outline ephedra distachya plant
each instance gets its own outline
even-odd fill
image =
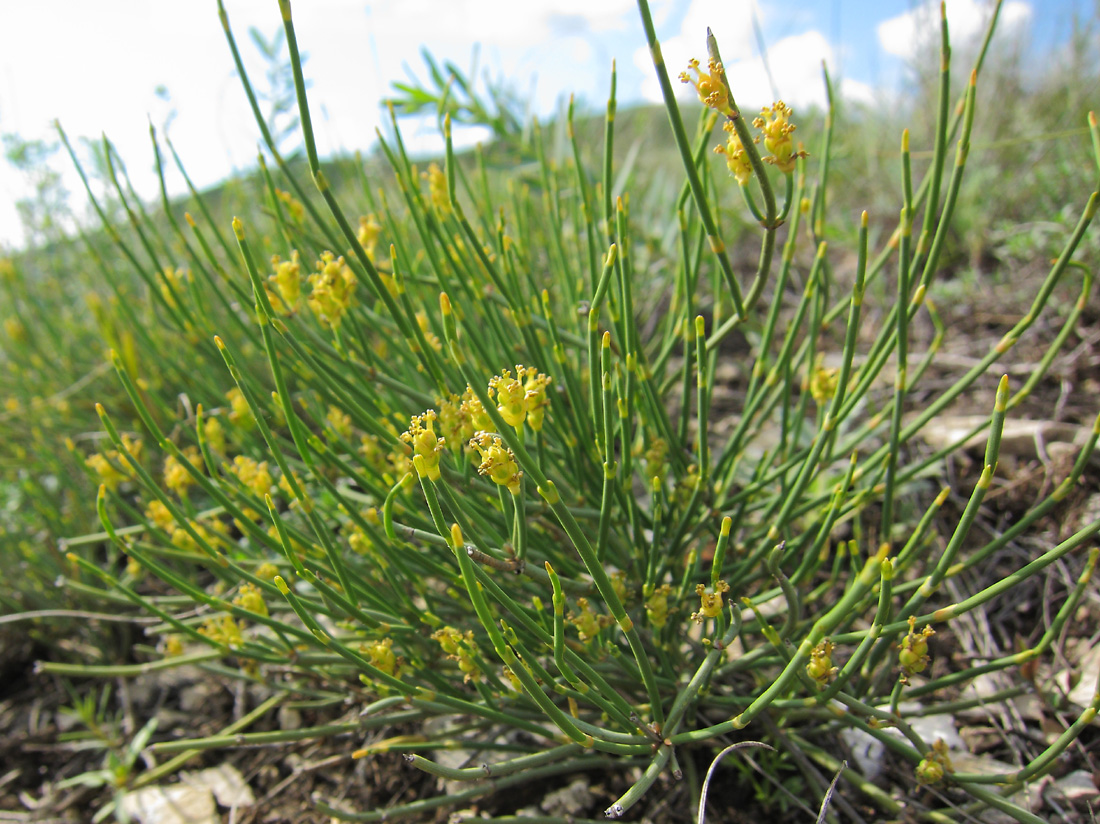
[[[463,786],[450,794],[355,811],[319,798],[322,814],[363,821],[412,816],[558,775],[596,770],[630,777],[605,812],[617,818],[671,775],[697,787],[697,757],[749,738],[791,753],[814,794],[843,761],[842,733],[854,731],[883,745],[899,768],[889,791],[847,769],[837,791],[892,817],[919,796],[934,821],[992,805],[1020,821],[1039,820],[1008,797],[1050,769],[1100,708],[1096,697],[1048,744],[993,775],[955,768],[945,741],[929,739],[916,720],[1008,701],[1028,689],[1017,668],[1047,655],[1078,607],[1096,562],[1094,521],[994,581],[975,573],[1054,513],[1083,477],[1100,432],[1094,425],[1069,468],[1007,528],[991,535],[972,530],[997,475],[1003,425],[1049,370],[1089,299],[1092,273],[1072,258],[1096,210],[1096,193],[1083,198],[1079,222],[1017,323],[961,377],[925,387],[947,332],[927,295],[937,276],[969,156],[983,47],[960,100],[952,100],[946,22],[931,162],[915,176],[907,131],[900,136],[901,201],[896,214],[860,217],[852,250],[828,243],[832,110],[816,135],[796,130],[797,112],[780,100],[754,115],[738,108],[713,35],[683,75],[704,105],[690,138],[644,0],[638,1],[682,169],[678,198],[636,205],[616,184],[614,72],[599,164],[589,164],[569,110],[564,156],[553,157],[537,123],[522,147],[530,161],[506,189],[488,166],[452,151],[451,113],[484,111],[464,77],[452,75],[438,101],[447,156],[423,169],[409,159],[392,106],[393,135],[380,143],[396,185],[379,188],[375,167],[322,165],[318,157],[290,3],[280,0],[309,172],[282,157],[265,128],[224,11],[221,19],[269,153],[261,171],[265,209],[233,221],[229,237],[202,206],[164,230],[127,205],[140,246],[129,257],[185,255],[186,271],[155,265],[149,292],[155,317],[188,340],[161,377],[194,403],[165,404],[134,354],[113,357],[131,408],[98,410],[110,442],[87,463],[102,479],[98,504],[105,534],[70,541],[73,580],[128,600],[162,619],[151,631],[166,662],[199,664],[266,690],[251,724],[282,706],[354,707],[340,724],[155,742],[154,755],[347,733],[353,758],[405,757],[414,767]],[[1020,644],[978,661],[936,653],[959,619],[1042,577],[1062,558],[1077,560],[1050,621]],[[999,380],[979,423],[941,447],[923,440],[926,429],[1031,334],[1040,318],[1057,328],[1025,381]],[[977,476],[953,491],[962,505],[948,519],[940,467],[976,434],[986,443]],[[724,241],[731,200],[758,235],[756,260],[747,276]],[[1077,279],[1081,297],[1054,319],[1054,287]],[[75,550],[105,539],[116,554],[106,569]],[[863,298],[872,284],[894,296],[868,321]],[[434,754],[453,745],[472,751],[470,766],[450,766]],[[979,694],[971,685],[989,674],[1008,673],[1005,687]],[[729,401],[718,379],[734,356],[740,371]],[[350,168],[359,193],[333,176]]]

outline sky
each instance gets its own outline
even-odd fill
[[[0,0],[0,133],[54,140],[53,120],[58,119],[72,140],[107,135],[117,148],[140,195],[152,199],[157,193],[148,128],[165,126],[193,181],[202,188],[254,165],[260,139],[234,68],[213,0],[36,0]],[[393,93],[391,83],[426,74],[420,48],[467,69],[478,43],[479,71],[512,84],[539,117],[553,116],[571,93],[596,110],[605,105],[612,59],[617,61],[619,106],[661,100],[634,0],[294,0],[293,9],[299,45],[308,56],[305,67],[320,153],[369,149],[383,120],[382,100]],[[778,96],[797,109],[823,101],[822,60],[848,100],[875,105],[895,98],[913,58],[938,30],[938,1],[902,0],[650,0],[669,73],[676,75],[693,55],[705,61],[705,31],[709,25],[717,36],[734,93],[743,108],[756,108]],[[1036,53],[1048,53],[1067,37],[1075,13],[1088,20],[1095,0],[1004,0],[998,38],[1019,40]],[[253,26],[267,38],[275,35],[281,20],[276,0],[223,0],[252,82],[262,89],[265,63],[247,33]],[[25,177],[0,160],[0,249],[18,247],[25,239],[13,203],[28,192]],[[989,16],[988,0],[946,0],[949,25],[956,50],[979,37]],[[424,123],[413,123],[402,133],[413,149],[428,154],[442,146],[438,135]],[[83,215],[85,197],[66,157],[53,157],[71,194],[70,206]],[[183,180],[173,169],[167,182],[171,193],[183,193]],[[754,19],[767,50],[766,68],[754,32]]]

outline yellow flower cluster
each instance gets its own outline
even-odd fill
[[[380,474],[386,469],[387,463],[386,452],[383,448],[379,438],[375,435],[365,434],[360,437],[360,445],[357,451],[367,465]]]
[[[684,83],[691,83],[695,88],[702,103],[706,106],[715,109],[723,114],[730,115],[729,97],[724,80],[724,69],[722,64],[712,59],[708,60],[707,72],[703,72],[697,59],[692,58],[689,62],[689,70],[695,73],[694,77],[687,71],[681,73],[678,78]]]
[[[512,451],[504,446],[500,437],[481,431],[471,439],[470,446],[477,450],[481,460],[478,470],[479,474],[489,476],[494,483],[507,487],[514,496],[520,493],[522,473],[519,469]]]
[[[726,121],[723,125],[723,129],[728,135],[726,144],[715,147],[715,153],[725,155],[727,166],[736,179],[739,185],[744,186],[748,184],[753,174],[753,169],[747,153],[732,121]]]
[[[656,629],[664,627],[667,622],[669,611],[669,596],[671,592],[671,586],[666,583],[655,589],[653,593],[645,603],[646,614],[651,626]]]
[[[338,435],[346,440],[350,440],[352,435],[352,424],[350,415],[345,412],[335,405],[330,405],[326,415],[326,419],[333,431]]]
[[[233,601],[235,605],[254,613],[265,616],[269,615],[262,593],[258,587],[253,584],[246,582],[241,585],[237,595]]]
[[[255,421],[246,399],[239,387],[235,386],[224,394],[230,405],[229,421],[234,425],[246,430],[251,428],[255,425]]]
[[[243,643],[243,624],[236,621],[229,614],[223,614],[218,616],[207,618],[198,631],[202,635],[219,644],[231,648],[239,648]]]
[[[711,592],[702,584],[697,585],[695,592],[700,598],[701,606],[699,611],[692,614],[691,619],[701,624],[705,618],[715,618],[720,614],[723,608],[723,594],[729,591],[730,587],[726,581],[718,581]]]
[[[382,228],[373,213],[366,216],[359,216],[359,227],[357,233],[357,238],[359,243],[366,253],[369,259],[374,262],[377,244],[381,234]]]
[[[921,784],[936,784],[943,780],[944,776],[953,771],[953,766],[948,755],[948,748],[943,739],[939,738],[935,742],[931,751],[927,752],[916,768],[916,773],[918,780]]]
[[[224,533],[228,529],[223,522],[216,520],[210,521],[211,530],[206,529],[203,524],[194,520],[188,522],[193,531],[212,549],[216,549],[222,544],[222,540],[217,533]],[[187,530],[182,527],[177,527],[172,531],[170,540],[174,547],[185,551],[197,553],[201,551],[199,545]]]
[[[420,329],[424,336],[425,340],[432,349],[437,352],[442,352],[442,343],[432,330],[428,315],[424,311],[419,311],[415,314],[415,318]]]
[[[253,459],[243,455],[238,455],[233,460],[233,465],[226,468],[239,479],[242,484],[260,498],[269,493],[273,481],[266,461],[258,462]]]
[[[28,339],[27,330],[24,324],[16,317],[9,317],[4,320],[4,327],[7,335],[14,343],[25,343]]]
[[[600,629],[598,617],[592,609],[589,602],[586,598],[580,598],[577,603],[580,613],[570,613],[569,620],[577,628],[580,639],[586,641],[595,637]]]
[[[840,369],[818,366],[814,371],[810,381],[809,390],[816,404],[820,406],[830,401],[836,393]]]
[[[392,261],[378,261],[377,249],[383,226],[378,221],[375,215],[372,213],[366,216],[359,216],[359,227],[357,231],[357,240],[371,262],[375,264],[380,278],[387,291],[392,297],[397,298],[400,293],[393,275],[383,269],[392,269]]]
[[[146,517],[152,525],[167,532],[174,526],[174,518],[167,506],[159,500],[153,499],[147,506],[145,512]]]
[[[203,426],[203,434],[209,448],[216,453],[224,453],[226,444],[224,430],[218,417],[210,417],[205,420]]]
[[[621,603],[625,604],[632,599],[632,593],[628,590],[627,581],[627,573],[623,570],[616,570],[609,575],[612,588],[619,599]]]
[[[291,259],[285,262],[277,255],[272,255],[271,262],[274,273],[268,277],[267,293],[274,310],[280,314],[289,314],[296,310],[301,294],[301,272],[299,255],[296,250],[291,252]]]
[[[292,221],[299,224],[303,222],[305,215],[305,210],[303,204],[287,191],[276,188],[276,196],[283,204],[287,210]]]
[[[748,153],[734,125],[735,113],[731,107],[722,64],[709,59],[706,71],[701,70],[698,59],[689,60],[689,70],[680,74],[680,81],[694,85],[701,102],[723,114],[729,119],[722,125],[727,134],[726,143],[715,148],[715,152],[725,156],[728,168],[741,186],[747,185],[754,174]],[[798,158],[806,156],[806,152],[796,149],[791,135],[797,129],[791,121],[792,109],[781,100],[768,107],[764,107],[752,125],[762,133],[755,142],[762,142],[769,153],[764,160],[775,165],[785,174],[793,173]]]
[[[656,478],[663,482],[667,469],[668,444],[663,438],[655,437],[650,442],[649,446],[643,454],[646,465],[646,476],[651,479]]]
[[[522,683],[518,677],[511,668],[507,666],[503,666],[501,672],[504,678],[513,691],[521,694],[523,691]]]
[[[915,630],[916,617],[910,616],[909,621],[909,631],[900,643],[899,662],[904,676],[909,676],[921,672],[926,669],[931,660],[928,651],[928,639],[936,634],[929,625],[919,632]]]
[[[770,154],[764,160],[777,166],[783,173],[788,174],[794,171],[796,158],[804,156],[805,152],[796,152],[791,135],[797,127],[789,121],[793,110],[780,99],[770,107],[762,108],[760,116],[754,119],[753,124],[755,128],[761,130],[765,147]]]
[[[161,274],[161,283],[160,287],[161,293],[166,303],[173,308],[176,306],[176,297],[184,293],[191,278],[190,271],[166,267]]]
[[[389,564],[384,555],[379,551],[371,537],[358,527],[353,527],[348,535],[348,544],[351,550],[360,556],[369,556],[373,565],[382,570],[388,569]]]
[[[837,674],[838,670],[832,663],[831,654],[835,647],[829,639],[825,639],[811,650],[811,659],[806,666],[806,671],[810,678],[822,686],[826,685]]]
[[[434,409],[428,409],[421,415],[412,416],[409,429],[399,437],[413,448],[413,465],[418,475],[433,481],[439,480],[440,476],[439,462],[446,444],[445,439],[437,436],[434,427],[436,413]]]
[[[524,402],[524,391],[522,383],[517,379],[512,377],[510,370],[504,369],[501,376],[494,376],[489,383],[489,396],[494,396],[498,404],[497,409],[506,423],[518,429],[522,426],[526,416],[526,408]]]
[[[489,394],[495,397],[498,404],[497,408],[505,422],[519,430],[526,419],[534,431],[540,431],[549,402],[546,391],[551,382],[551,378],[532,367],[516,366],[516,374],[514,378],[510,370],[504,368],[501,375],[492,377],[489,384]]]
[[[534,367],[528,367],[524,370],[517,365],[517,372],[524,375],[524,400],[527,413],[527,421],[533,431],[541,431],[546,411],[550,404],[547,394],[547,389],[552,381],[550,377],[537,371]]]
[[[100,454],[94,454],[85,459],[85,464],[96,473],[100,482],[111,490],[117,489],[120,483],[132,479],[134,475],[133,471],[129,464],[115,448]],[[127,435],[123,435],[121,440],[125,451],[136,461],[140,461],[144,443],[139,439],[132,439]]]
[[[577,600],[577,605],[580,611],[569,615],[568,619],[576,628],[581,641],[588,642],[596,638],[600,630],[612,622],[610,616],[596,614],[587,599],[582,597]]]
[[[164,459],[163,472],[164,484],[171,491],[182,497],[190,486],[194,485],[195,481],[193,477],[183,464],[178,461],[172,454],[167,454]],[[183,452],[184,458],[194,466],[201,466],[201,458],[196,447],[192,446],[186,448]]]
[[[451,210],[447,179],[443,170],[437,163],[432,162],[423,176],[428,182],[430,199],[438,211],[442,214],[449,214]]]
[[[431,638],[439,643],[442,649],[449,659],[457,661],[459,668],[464,674],[464,681],[475,680],[478,676],[478,668],[474,657],[477,652],[477,646],[474,640],[472,631],[468,631],[464,634],[450,626],[445,626],[432,634]]]
[[[368,656],[372,665],[389,675],[393,676],[397,675],[399,661],[392,648],[392,638],[383,638],[361,645],[360,650]]]
[[[395,448],[386,454],[382,477],[385,483],[391,485],[414,470],[413,463],[405,448]]]
[[[354,273],[342,257],[335,257],[332,252],[324,251],[316,265],[318,271],[310,275],[309,279],[312,289],[308,302],[311,309],[322,324],[336,330],[352,304],[357,280]]]
[[[439,422],[441,434],[449,444],[469,444],[477,432],[494,428],[491,420],[471,388],[468,385],[462,396],[452,394],[446,399],[439,401]]]
[[[292,509],[296,504],[296,494],[286,474],[279,476],[278,484],[278,488],[292,501],[291,505]],[[301,478],[297,472],[291,470],[291,474],[297,483],[299,489],[303,488],[304,484]]]

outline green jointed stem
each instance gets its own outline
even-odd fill
[[[1100,531],[1100,520],[1084,527],[1072,536],[1030,563],[970,597],[928,613],[915,616],[916,624],[945,622],[977,608],[1010,590],[1067,554],[1085,545]],[[882,627],[883,635],[895,635],[908,629],[908,622],[903,619]],[[867,631],[847,632],[834,638],[837,643],[851,643],[862,639]]]
[[[452,530],[453,548],[472,604],[498,655],[520,681],[527,693],[559,729],[575,742],[585,747],[591,747],[593,742],[592,736],[582,733],[562,710],[548,698],[535,679],[517,657],[505,640],[474,575],[473,565],[461,539],[461,532],[456,525]]]
[[[367,730],[372,726],[369,720],[294,729],[278,730],[241,734],[224,733],[206,737],[154,743],[149,749],[156,754],[171,754],[186,750],[200,751],[231,747],[268,745],[294,741],[306,741],[344,735],[350,735]],[[423,714],[417,710],[393,713],[393,716],[406,722],[414,722],[422,718]],[[379,719],[373,719],[377,725]]]
[[[699,470],[699,483],[705,486],[709,484],[710,474],[708,434],[707,423],[709,403],[709,394],[706,374],[704,370],[708,360],[705,345],[705,319],[701,316],[697,316],[694,321],[696,349],[695,355],[697,392],[697,451]]]
[[[294,79],[303,136],[310,168],[316,187],[326,202],[333,217],[339,226],[345,242],[350,246],[362,268],[367,274],[375,293],[382,301],[398,329],[406,338],[411,337],[411,331],[407,327],[406,319],[381,279],[380,275],[336,201],[329,184],[320,166],[312,126],[301,62],[296,39],[289,0],[279,0]]]
[[[899,615],[904,618],[914,614],[921,604],[935,592],[953,565],[955,557],[960,549],[977,514],[980,504],[991,484],[996,467],[1008,396],[1008,379],[1006,374],[999,382],[986,451],[984,468],[952,537],[932,572],[900,611]]]
[[[723,657],[725,650],[737,637],[741,629],[741,617],[739,611],[730,603],[730,625],[721,639],[716,641],[687,684],[680,690],[671,707],[662,733],[673,742],[686,712],[697,699],[700,690],[707,682],[719,659]]]
[[[332,539],[329,531],[321,521],[311,498],[301,486],[278,446],[274,436],[263,417],[262,412],[244,381],[232,355],[220,338],[215,338],[216,343],[230,372],[253,414],[253,418],[291,490],[292,494],[321,544],[328,560],[346,593],[353,592],[346,568]],[[261,288],[257,303],[257,313],[276,384],[280,388],[278,394],[289,427],[303,459],[310,468],[315,471],[308,447],[302,442],[303,436],[299,429],[301,425],[291,404],[289,392],[283,381],[281,371],[270,335],[270,324],[265,321],[270,317],[260,304],[268,299]],[[235,231],[239,241],[243,242],[243,233],[237,221]],[[254,272],[254,268],[249,261],[250,271]]]
[[[202,748],[191,748],[139,775],[129,786],[130,791],[153,784],[162,778],[173,776],[189,761],[203,752]],[[262,718],[285,701],[286,695],[277,694],[264,701],[251,711],[229,725],[224,729],[222,735],[229,737],[235,736]]]
[[[818,153],[819,163],[819,170],[817,182],[813,190],[813,199],[810,211],[810,227],[815,243],[824,240],[825,230],[825,216],[827,209],[827,189],[835,115],[834,93],[833,86],[826,66],[823,61],[822,70],[827,99],[824,128],[821,141],[821,148]],[[801,196],[797,199],[801,204]]]
[[[315,225],[323,234],[331,249],[340,245],[329,224],[324,221],[295,176],[291,174],[287,163],[278,150],[264,117],[260,110],[257,98],[244,67],[223,3],[219,0],[218,5],[219,17],[240,79],[256,123],[261,132],[264,143]],[[293,31],[288,31],[288,40],[292,65],[297,65],[299,69],[294,75],[297,89],[300,74],[300,63],[296,41],[291,36]],[[303,106],[300,115],[303,132],[308,128],[307,150],[313,139],[308,109]],[[284,27],[291,27],[289,0],[281,0],[280,8],[283,13]],[[303,98],[299,95],[299,104]]]
[[[645,793],[658,779],[668,764],[673,754],[672,746],[661,746],[639,780],[632,785],[618,800],[605,810],[604,815],[611,820],[619,818],[636,803],[640,800]]]
[[[133,665],[109,665],[99,666],[83,664],[69,664],[49,661],[39,662],[36,667],[36,672],[71,677],[110,678],[133,678],[147,675],[158,671],[215,660],[223,656],[223,652],[218,650],[200,652]]]
[[[616,98],[617,76],[615,60],[612,64],[610,87],[606,113],[603,164],[603,199],[605,230],[609,242],[614,242],[615,230],[615,214],[612,209],[614,194],[612,172],[614,137],[614,128],[616,113]]]
[[[554,614],[554,625],[553,646],[555,663],[561,673],[570,684],[581,691],[587,690],[586,686],[582,685],[576,675],[564,660],[565,643],[564,626],[564,609],[565,597],[560,580],[549,561],[545,565],[553,589],[552,602]]]
[[[718,582],[722,575],[722,571],[724,567],[725,556],[730,538],[730,532],[732,524],[732,519],[728,516],[723,518],[720,528],[719,537],[716,543],[711,569],[711,583],[712,589]]]
[[[166,508],[175,520],[195,543],[203,553],[220,565],[225,566],[228,562],[224,555],[210,545],[206,538],[198,533],[187,516],[155,482],[149,473],[134,457],[126,447],[102,405],[97,404],[97,412],[104,427],[121,456],[130,466],[135,474],[150,491]]]
[[[601,350],[603,441],[603,487],[599,525],[597,534],[596,557],[602,562],[607,558],[612,512],[614,507],[613,496],[618,466],[614,458],[613,421],[614,422],[610,365],[610,332],[604,332]]]
[[[768,554],[766,561],[768,570],[778,583],[785,599],[787,608],[785,624],[779,632],[779,638],[787,638],[792,634],[801,619],[802,606],[801,599],[797,590],[792,584],[789,578],[785,575],[780,567],[780,561],[783,554],[784,544],[780,544]]]
[[[890,621],[892,615],[891,600],[892,590],[893,566],[890,558],[883,558],[880,567],[880,588],[878,606],[871,627],[853,654],[840,670],[830,685],[816,696],[817,704],[824,705],[836,697],[846,684],[859,674],[860,670],[881,634],[882,626]]]
[[[899,440],[905,396],[908,390],[908,311],[897,311],[896,316],[896,364],[895,389],[890,428],[890,447],[886,464],[881,534],[883,543],[890,544],[892,539],[896,473],[901,444]],[[905,130],[902,140],[903,190],[905,194],[905,204],[902,208],[900,222],[901,229],[898,260],[897,306],[904,306],[910,297],[909,282],[910,247],[912,228],[911,184],[909,162],[908,131]]]
[[[507,775],[563,760],[569,757],[581,754],[584,750],[576,744],[566,744],[543,752],[468,768],[455,768],[446,766],[414,754],[405,754],[403,758],[413,766],[439,778],[454,781],[473,781]]]
[[[930,173],[929,194],[925,202],[924,224],[919,237],[917,251],[918,259],[928,254],[928,243],[935,231],[941,181],[947,155],[946,147],[948,128],[948,110],[950,98],[950,51],[945,5],[941,4],[941,63],[934,150]],[[941,219],[939,223],[943,225],[945,221]]]
[[[971,795],[986,805],[1002,812],[1021,824],[1049,824],[1043,819],[1022,808],[1003,797],[1000,793],[991,791],[972,782],[959,783]]]
[[[511,427],[506,424],[487,394],[485,380],[476,375],[458,346],[457,340],[451,339],[449,343],[452,358],[458,366],[496,428],[499,435],[515,455],[524,472],[533,478],[540,494],[556,516],[578,552],[596,587],[620,628],[626,635],[650,699],[654,720],[659,723],[663,718],[659,692],[647,654],[632,620],[628,616],[604,568],[598,559],[588,539],[570,509],[563,504],[555,484],[544,475],[516,437]]]
[[[818,468],[819,462],[833,440],[838,412],[842,406],[856,346],[860,314],[863,298],[867,240],[867,214],[863,212],[859,237],[859,255],[857,263],[856,280],[853,287],[850,312],[840,370],[837,379],[835,391],[809,454],[801,464],[794,483],[784,496],[776,499],[776,503],[783,502],[778,514],[774,516],[764,541],[773,543],[781,536],[780,526],[786,525],[796,504]],[[825,243],[819,245],[817,261],[824,259]],[[758,553],[766,552],[766,544],[762,543]]]
[[[604,756],[586,756],[553,764],[528,769],[517,775],[488,780],[472,788],[392,807],[364,812],[353,812],[333,806],[323,801],[316,802],[316,808],[321,814],[343,821],[372,822],[385,822],[399,820],[406,817],[419,816],[432,810],[464,803],[473,799],[517,786],[563,774],[594,771],[611,766],[639,765],[645,762],[635,759],[611,759]]]
[[[1042,655],[1061,634],[1063,628],[1075,611],[1094,572],[1100,552],[1100,548],[1092,548],[1084,569],[1071,593],[1037,643],[1031,648],[992,660],[986,664],[974,667],[962,672],[949,674],[907,691],[908,698],[916,698],[976,677],[987,672],[993,672],[1014,666],[1019,666]]]
[[[595,281],[597,270],[597,243],[593,220],[593,212],[588,179],[584,169],[574,126],[574,96],[570,95],[566,116],[566,129],[572,151],[574,171],[579,194],[578,203],[581,213],[581,220],[584,225],[588,260],[589,286]]]
[[[625,729],[638,729],[638,723],[630,720],[633,708],[606,680],[603,676],[582,657],[565,644],[563,649],[564,659],[577,674],[588,682],[592,689],[587,696]],[[532,619],[526,610],[518,604],[483,570],[475,566],[474,573],[481,585],[509,612],[513,619],[543,645],[553,648],[554,638]]]
[[[832,633],[835,628],[862,599],[878,579],[881,559],[874,557],[868,560],[858,578],[833,608],[815,622],[809,633],[799,644],[796,651],[779,676],[743,711],[728,721],[692,733],[692,740],[701,740],[744,728],[788,688],[805,666],[814,647]]]
[[[700,218],[705,226],[711,249],[717,258],[735,309],[735,316],[745,319],[746,307],[727,252],[711,212],[710,205],[698,174],[690,146],[657,38],[647,0],[638,0],[638,5],[646,35],[650,53],[658,78],[673,134]],[[766,214],[766,220],[771,221],[776,213],[774,200],[764,166],[755,147],[753,140],[736,109],[733,96],[728,94],[729,104],[736,115],[732,119],[742,139],[770,208]],[[756,275],[758,279],[767,278],[764,250],[762,248],[761,267]],[[774,243],[774,227],[766,228],[764,248],[769,248],[768,238]],[[708,50],[713,39],[708,36]],[[766,262],[770,264],[770,255]]]

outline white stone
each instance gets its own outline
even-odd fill
[[[221,819],[216,810],[212,793],[207,789],[193,787],[186,784],[179,784],[168,787],[152,786],[125,795],[120,805],[123,812],[142,824],[221,824]]]
[[[226,762],[217,767],[195,772],[182,772],[181,781],[193,787],[210,791],[220,806],[228,808],[248,806],[256,802],[251,789],[237,769]]]

